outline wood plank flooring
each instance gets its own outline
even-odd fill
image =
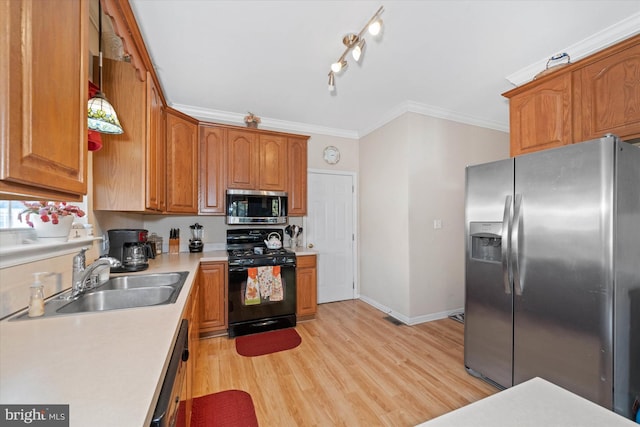
[[[396,325],[384,319],[386,315],[358,299],[319,305],[316,320],[298,323],[296,329],[302,338],[302,345],[292,350],[251,358],[238,355],[235,350],[235,341],[226,337],[202,339],[198,355],[195,396],[231,389],[241,389],[251,394],[260,426],[412,426],[495,393],[498,389],[466,373],[463,363],[463,325],[448,318],[414,326]]]

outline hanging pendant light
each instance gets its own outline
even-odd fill
[[[88,102],[88,129],[95,131],[108,134],[122,134],[123,130],[117,117],[116,111],[106,98],[102,91],[102,65],[103,61],[102,44],[102,13],[101,4],[99,0],[98,4],[99,22],[99,81],[100,89]]]

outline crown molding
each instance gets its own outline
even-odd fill
[[[371,126],[359,132],[361,138],[408,112],[419,114],[431,117],[449,120],[461,123],[505,132],[509,132],[509,126],[503,122],[491,121],[460,113],[434,106],[413,101],[405,101],[387,112],[381,119]]]
[[[355,131],[302,123],[261,117],[261,128],[280,131],[288,131],[297,133],[312,134],[318,134],[345,138],[354,139],[359,139],[359,134]],[[244,114],[235,113],[224,111],[207,109],[180,104],[172,104],[171,107],[200,120],[221,123],[240,125],[244,125]]]
[[[557,53],[566,52],[570,55],[571,61],[574,62],[618,42],[640,33],[640,11],[619,22],[579,42],[558,51],[552,52],[549,56],[507,76],[506,79],[516,87],[528,82],[532,80],[535,75],[546,68],[548,58]]]

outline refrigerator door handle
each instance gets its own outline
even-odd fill
[[[503,217],[501,245],[502,259],[502,269],[504,290],[505,294],[511,294],[511,284],[513,280],[513,277],[510,260],[510,249],[511,227],[511,223],[512,217],[511,213],[512,203],[512,196],[509,195],[505,197],[505,203]]]
[[[512,251],[511,258],[512,270],[515,295],[522,295],[524,282],[522,282],[519,259],[520,249],[520,241],[522,233],[521,229],[522,225],[521,215],[522,215],[522,194],[515,194],[514,207],[513,223],[511,231],[511,247]]]

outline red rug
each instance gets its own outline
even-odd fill
[[[257,427],[258,423],[253,402],[251,397],[247,392],[239,390],[228,390],[196,398],[193,401],[191,420],[191,427]]]
[[[279,330],[237,337],[235,342],[236,346],[236,350],[240,355],[248,357],[258,356],[277,352],[291,349],[296,347],[301,343],[302,339],[294,328],[288,328]]]

